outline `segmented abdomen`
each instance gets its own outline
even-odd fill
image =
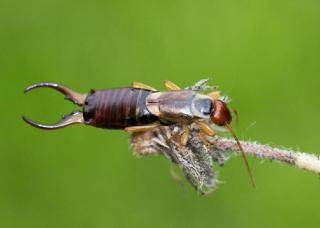
[[[117,129],[122,129],[126,127],[144,125],[157,121],[158,117],[154,116],[147,110],[145,101],[147,96],[152,92],[148,90],[132,88],[118,88],[120,89],[100,90],[92,90],[88,96],[85,103],[84,108],[84,119],[91,125],[102,128]]]

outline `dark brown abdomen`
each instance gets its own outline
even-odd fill
[[[158,120],[158,118],[150,113],[147,109],[145,104],[146,98],[152,91],[142,89],[130,88],[118,88],[120,89],[100,90],[92,90],[88,96],[85,103],[83,112],[85,121],[89,124],[101,128],[118,129],[122,129],[126,127],[144,125],[152,123]]]

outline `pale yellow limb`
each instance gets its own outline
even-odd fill
[[[211,92],[208,94],[209,98],[210,96],[212,100],[216,100],[221,96],[221,92],[219,91],[215,91]]]
[[[152,91],[158,91],[158,90],[152,87],[142,83],[138,82],[132,82],[132,85],[131,85],[133,88],[144,89]]]
[[[156,122],[154,123],[149,125],[137,126],[128,127],[124,129],[126,131],[130,133],[137,132],[143,132],[151,130],[161,125],[160,122]]]
[[[201,120],[194,120],[194,121],[203,133],[204,133],[209,136],[214,136],[216,134],[214,130],[213,130],[209,124]]]
[[[172,82],[168,80],[166,80],[165,79],[164,84],[167,90],[171,91],[180,90],[181,90],[181,88]]]
[[[205,145],[209,145],[210,144],[207,138],[206,137],[207,135],[202,131],[200,131],[199,134],[201,140]]]
[[[180,142],[182,146],[186,146],[187,142],[188,142],[189,130],[188,125],[184,124],[182,126],[183,131],[180,139]]]

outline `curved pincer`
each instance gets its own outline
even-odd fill
[[[63,117],[61,120],[54,124],[44,124],[36,122],[22,115],[22,119],[27,123],[34,127],[42,129],[52,130],[54,129],[58,129],[74,124],[81,124],[85,123],[83,115],[83,113],[79,111],[75,111],[70,114]],[[26,88],[24,92],[26,93],[32,90],[37,88],[46,87],[54,89],[60,92],[65,95],[65,98],[71,101],[79,106],[83,106],[85,103],[85,99],[86,101],[87,94],[82,94],[74,91],[62,85],[55,83],[45,82],[40,83],[34,84]]]
[[[73,124],[82,124],[84,123],[83,114],[82,112],[72,112],[71,114],[64,116],[61,120],[54,124],[44,124],[36,122],[24,116],[22,116],[22,119],[27,123],[34,127],[42,129],[51,130],[59,129]]]
[[[86,98],[87,96],[87,94],[82,94],[74,91],[69,88],[62,85],[56,83],[46,82],[42,82],[40,83],[34,84],[27,87],[24,91],[24,93],[26,93],[34,89],[44,87],[51,88],[56,90],[60,92],[65,95],[65,99],[72,101],[75,105],[76,104],[80,106],[83,106]]]

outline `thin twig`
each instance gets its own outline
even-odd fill
[[[143,156],[153,154],[159,154],[163,155],[172,162],[178,165],[182,170],[187,179],[200,193],[205,194],[212,192],[215,188],[217,183],[217,179],[213,169],[213,165],[212,161],[221,166],[226,162],[232,153],[240,154],[239,147],[234,139],[217,136],[213,137],[207,137],[209,144],[204,143],[197,129],[193,125],[188,143],[185,147],[176,142],[173,138],[172,134],[180,131],[179,127],[161,127],[152,131],[141,133],[131,134],[131,145],[137,156]],[[320,175],[320,157],[315,155],[301,152],[297,152],[287,149],[271,147],[271,146],[249,141],[241,141],[242,147],[247,155],[252,155],[259,158],[279,161]]]
[[[320,160],[319,156],[312,154],[301,152],[299,152],[287,149],[283,149],[272,147],[268,145],[260,144],[256,142],[244,141],[240,141],[246,154],[255,156],[261,158],[265,158],[267,159],[280,161],[303,169],[309,171],[313,172],[320,175]],[[209,140],[212,145],[216,150],[225,151],[230,151],[239,152],[239,148],[238,148],[234,139],[225,138],[221,137],[216,137],[214,138],[210,138]]]

